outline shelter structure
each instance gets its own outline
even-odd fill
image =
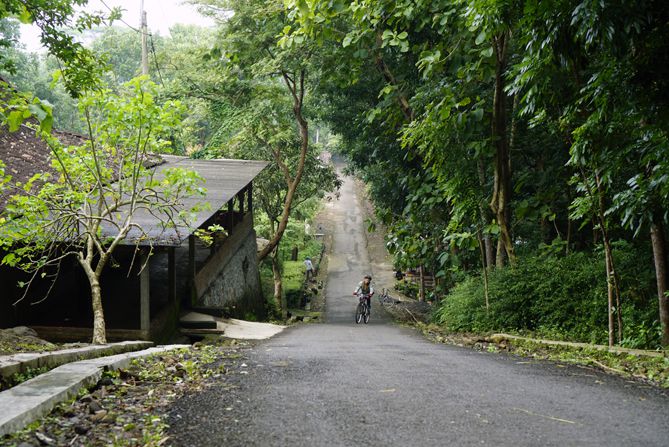
[[[192,169],[203,178],[207,192],[206,197],[194,197],[183,201],[183,210],[190,210],[196,201],[209,203],[186,225],[168,227],[148,212],[135,214],[132,219],[141,226],[148,237],[140,239],[129,234],[124,244],[115,251],[113,263],[107,267],[101,279],[108,339],[150,339],[158,341],[167,339],[176,327],[180,312],[188,309],[209,310],[223,315],[242,316],[249,312],[262,315],[264,306],[256,257],[256,237],[253,225],[253,180],[266,166],[267,162],[223,159],[199,160],[170,155],[159,155],[153,168],[159,177],[164,170],[175,167]],[[55,340],[80,340],[89,338],[92,333],[92,315],[89,284],[75,259],[67,259],[61,265],[57,280],[53,285],[44,280],[34,283],[28,296],[15,305],[24,292],[17,284],[26,277],[24,272],[4,266],[0,267],[0,327],[23,325],[32,327],[44,338]],[[50,169],[49,149],[30,129],[24,128],[12,133],[0,127],[0,158],[6,165],[6,172],[18,180],[25,180],[37,172]],[[212,245],[206,246],[194,235],[198,229],[205,229],[216,223],[225,229],[225,235],[216,237]],[[56,131],[56,136],[68,144],[82,144],[86,137]],[[4,208],[7,197],[0,197],[0,213]]]

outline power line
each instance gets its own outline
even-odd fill
[[[150,43],[150,49],[153,56],[154,62],[155,65],[160,79],[160,83],[164,86],[164,81],[162,75],[160,67],[156,53],[154,44],[153,39],[152,33],[149,33]]]
[[[153,39],[153,33],[147,30],[146,34],[143,30],[134,27],[121,18],[118,19],[118,20],[132,30],[139,34],[145,34],[150,40],[150,50],[154,60],[154,64],[159,75],[160,83],[164,85],[164,80],[162,76],[162,72],[158,60]],[[100,0],[103,5],[111,12],[113,12],[113,8],[110,7],[104,0]]]
[[[116,19],[126,25],[127,27],[136,32],[143,35],[143,31],[129,24],[121,17],[122,18]],[[100,0],[103,5],[111,12],[115,11],[111,7],[106,4],[104,0]],[[151,34],[147,32],[147,36]]]

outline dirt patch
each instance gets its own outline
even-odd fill
[[[34,330],[24,326],[20,326],[14,328],[4,329],[0,329],[0,355],[8,355],[29,352],[38,352],[51,351],[62,348],[38,337],[38,335]]]
[[[424,324],[429,322],[431,318],[432,307],[428,303],[411,300],[404,300],[402,301],[391,298],[392,294],[388,299],[382,301],[383,308],[390,313],[396,321],[403,323],[416,324]]]
[[[197,392],[215,385],[222,386],[232,378],[245,373],[246,352],[253,347],[252,342],[222,341],[219,337],[209,342],[197,343],[191,348],[163,353],[134,361],[127,369],[106,373],[96,385],[80,394],[76,399],[59,405],[51,414],[32,424],[25,430],[0,439],[0,444],[26,447],[49,446],[151,446],[170,445],[167,429],[167,410],[174,400],[183,395]]]

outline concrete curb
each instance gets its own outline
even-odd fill
[[[575,342],[556,341],[552,340],[536,339],[501,333],[491,335],[491,336],[487,338],[494,341],[497,338],[503,338],[511,340],[519,340],[542,344],[557,346],[563,346],[577,348],[593,349],[602,351],[606,351],[616,353],[628,354],[637,356],[660,357],[667,357],[666,352],[662,351],[654,351],[633,349],[618,347],[611,347],[603,345],[596,345],[587,343]]]
[[[25,372],[29,369],[34,369],[46,367],[53,368],[70,362],[117,354],[145,349],[153,346],[153,342],[141,341],[127,341],[118,343],[112,343],[104,345],[96,345],[53,351],[37,353],[24,353],[0,356],[0,377],[8,378],[17,373]]]
[[[47,414],[59,403],[76,396],[80,389],[95,384],[101,377],[104,370],[114,370],[126,367],[133,359],[174,349],[190,347],[190,345],[171,345],[150,348],[145,350],[86,360],[66,364],[0,393],[0,406],[3,410],[0,414],[0,436],[18,431],[30,423]]]

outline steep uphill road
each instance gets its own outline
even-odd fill
[[[373,304],[370,325],[356,325],[353,317],[356,299],[350,294],[361,277],[370,270],[363,223],[353,180],[346,178],[340,200],[329,205],[334,227],[334,244],[330,258],[327,291],[326,323],[296,326],[248,351],[245,370],[238,374],[235,387],[214,387],[178,401],[170,414],[170,441],[177,446],[348,446],[352,445],[397,446],[495,445],[499,446],[576,445],[655,446],[666,445],[669,438],[669,400],[663,392],[591,370],[430,343],[414,332],[394,325]]]

